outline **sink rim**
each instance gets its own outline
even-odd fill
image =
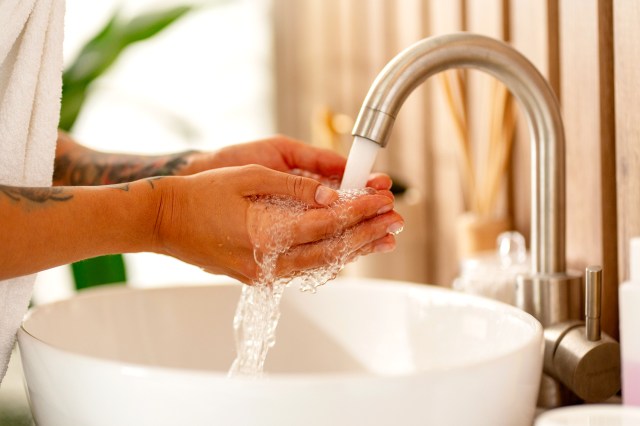
[[[462,364],[418,369],[414,371],[385,374],[370,372],[272,373],[267,372],[262,378],[232,377],[233,381],[239,384],[247,383],[253,386],[259,385],[272,386],[276,383],[287,384],[329,384],[348,381],[357,382],[367,381],[371,382],[395,380],[412,380],[427,375],[441,375],[456,371],[472,370],[512,356],[538,340],[541,355],[543,351],[543,329],[539,321],[529,314],[513,306],[497,301],[433,285],[392,280],[346,277],[341,277],[328,285],[348,285],[354,287],[369,287],[373,285],[395,291],[404,289],[407,295],[426,292],[440,296],[454,295],[455,306],[463,306],[467,305],[495,311],[500,310],[517,318],[521,323],[529,326],[532,331],[531,336],[514,346],[496,355],[487,355]],[[127,362],[108,357],[85,354],[66,349],[37,337],[27,329],[29,320],[40,312],[81,299],[95,297],[110,293],[158,292],[197,289],[209,287],[237,287],[243,285],[230,279],[229,282],[206,285],[177,285],[149,288],[137,288],[113,285],[84,290],[72,298],[34,307],[29,310],[18,331],[18,341],[24,338],[46,350],[55,352],[88,363],[96,363],[109,368],[119,369],[121,374],[135,376],[160,378],[161,376],[174,377],[182,376],[191,380],[206,380],[221,379],[228,380],[227,371],[212,370],[197,368],[182,368]]]

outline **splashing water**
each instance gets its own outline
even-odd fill
[[[354,140],[348,157],[344,175],[341,185],[341,189],[352,189],[365,188],[368,177],[373,167],[380,145],[368,139],[356,136]]]
[[[336,277],[347,262],[355,260],[358,255],[351,252],[349,243],[353,230],[348,229],[328,241],[328,246],[324,253],[324,266],[297,272],[293,276],[282,277],[276,276],[277,259],[291,248],[294,238],[294,224],[308,209],[307,205],[291,198],[278,196],[267,196],[254,199],[250,209],[258,209],[257,214],[249,214],[249,227],[254,247],[254,255],[258,268],[257,278],[252,284],[243,286],[242,291],[233,322],[236,342],[237,356],[229,372],[229,376],[258,377],[262,375],[268,351],[275,343],[275,334],[280,315],[280,302],[285,288],[288,284],[296,282],[301,290],[314,293],[319,286]],[[373,193],[372,189],[339,190],[339,200],[328,210],[337,215],[337,222],[344,224],[347,219],[348,210],[339,207],[349,201],[366,194]]]

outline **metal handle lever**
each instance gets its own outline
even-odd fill
[[[601,266],[591,266],[586,269],[585,325],[577,321],[562,322],[545,328],[545,339],[546,343],[544,364],[545,372],[561,382],[582,399],[589,402],[599,402],[615,394],[620,388],[620,345],[605,333],[601,333],[601,318],[602,270]]]
[[[602,266],[589,266],[586,270],[586,280],[585,309],[586,317],[585,321],[586,329],[586,336],[588,341],[597,341],[601,339],[601,321],[602,299]]]

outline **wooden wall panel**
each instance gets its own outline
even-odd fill
[[[432,150],[426,178],[429,210],[428,225],[428,232],[432,239],[429,260],[430,282],[449,286],[459,271],[456,241],[456,218],[464,210],[459,168],[456,150],[455,131],[452,118],[448,112],[442,89],[437,78],[432,78],[427,82],[431,95]],[[429,4],[428,16],[430,20],[429,24],[432,36],[464,30],[464,2],[460,0],[431,0]]]
[[[546,78],[557,95],[559,91],[558,28],[558,9],[557,0],[510,0],[509,15],[510,43],[530,60]],[[531,211],[531,144],[528,123],[519,110],[517,116],[517,126],[509,182],[510,204],[509,208],[515,229],[525,235],[526,240],[530,243]]]
[[[483,179],[486,174],[486,167],[489,163],[488,158],[489,154],[489,136],[491,121],[492,102],[494,83],[494,77],[480,71],[471,70],[467,72],[469,87],[468,95],[469,99],[469,117],[471,137],[474,153],[478,186],[483,184]],[[505,39],[505,31],[504,0],[466,0],[466,30],[501,40]]]
[[[602,248],[600,242],[602,230],[598,219],[601,215],[599,206],[602,195],[599,183],[601,174],[600,160],[599,86],[597,12],[597,0],[560,0],[560,25],[561,85],[562,111],[565,124],[566,146],[567,202],[567,243],[568,261],[582,270],[588,263],[600,263],[602,258]]]
[[[431,150],[430,123],[430,111],[428,107],[428,92],[425,84],[414,91],[405,102],[398,116],[393,130],[394,140],[387,150],[391,158],[389,173],[393,172],[402,176],[403,181],[423,193],[425,189],[427,152]],[[396,3],[394,26],[394,46],[390,56],[393,57],[411,45],[428,36],[426,13],[426,8],[423,0],[407,0]]]
[[[292,135],[297,134],[294,124],[296,120],[295,113],[295,100],[290,87],[298,87],[296,79],[295,54],[297,46],[295,39],[296,8],[289,5],[282,1],[274,1],[273,24],[274,54],[276,59],[274,60],[275,76],[274,82],[276,94],[276,127],[278,131]]]
[[[275,63],[276,72],[277,110],[276,118],[278,131],[308,141],[312,140],[311,128],[314,115],[319,107],[329,107],[333,112],[342,113],[346,105],[345,100],[353,98],[348,86],[349,66],[354,44],[349,41],[345,42],[345,34],[351,34],[350,23],[343,19],[335,19],[344,15],[350,18],[346,13],[336,15],[335,10],[344,11],[346,3],[339,0],[308,0],[300,1],[282,0],[274,2],[274,51],[277,59]]]
[[[611,334],[617,335],[617,303],[618,267],[615,249],[605,251],[605,247],[615,246],[616,238],[615,179],[614,167],[615,157],[613,128],[607,123],[613,112],[612,83],[612,69],[603,65],[601,61],[610,63],[610,36],[607,42],[607,33],[611,31],[611,2],[604,0],[560,0],[560,19],[561,95],[566,137],[567,207],[567,260],[569,266],[582,272],[587,265],[599,264],[604,268],[603,309],[603,329]]]
[[[629,239],[640,235],[640,104],[639,100],[640,92],[640,3],[636,0],[617,0],[614,4],[614,14],[615,102],[616,154],[617,158],[618,216],[618,248],[621,282],[629,278]]]
[[[467,74],[469,83],[468,88],[470,130],[476,168],[476,181],[479,193],[486,192],[486,182],[488,175],[489,164],[495,164],[490,161],[489,140],[493,117],[496,85],[495,78],[481,71],[469,70]],[[507,0],[466,0],[466,29],[471,32],[488,36],[500,40],[509,41],[508,29]],[[504,179],[500,184],[499,201],[491,215],[495,218],[509,219],[506,198],[507,183]]]
[[[603,329],[616,339],[619,335],[618,294],[618,286],[620,279],[618,244],[618,224],[617,207],[618,191],[616,173],[615,85],[614,62],[614,45],[613,0],[598,0],[598,33],[600,92],[600,161],[602,178],[601,182],[602,238],[603,266],[609,271],[604,277],[603,306],[606,311],[603,316]]]
[[[559,93],[559,75],[558,52],[559,47],[558,42],[558,12],[558,0],[510,0],[509,10],[510,30],[510,43],[528,58],[541,72],[547,79],[558,96]]]

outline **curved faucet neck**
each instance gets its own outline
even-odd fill
[[[518,100],[523,111],[528,120],[532,145],[532,181],[531,246],[533,274],[551,275],[565,271],[565,200],[564,135],[559,105],[553,92],[545,79],[525,57],[507,44],[488,37],[466,33],[459,33],[425,39],[407,48],[386,65],[374,82],[364,102],[353,131],[354,135],[369,139],[385,147],[395,119],[404,101],[413,90],[432,75],[445,70],[455,68],[475,68],[491,74],[504,83]]]

